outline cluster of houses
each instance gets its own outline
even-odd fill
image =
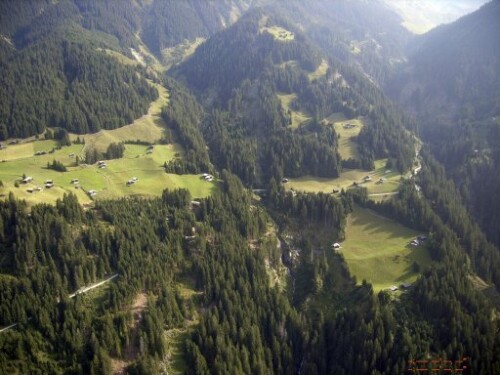
[[[96,190],[92,189],[88,191],[88,194],[90,198],[92,198],[96,196],[97,192]]]
[[[103,161],[98,161],[98,168],[103,169],[107,167],[107,164]]]
[[[419,246],[427,241],[427,236],[423,235],[421,235],[419,236],[411,241],[410,240],[410,245],[413,246]]]
[[[33,188],[28,188],[27,190],[29,193],[38,192],[43,190],[42,187],[38,186],[37,186]],[[55,185],[54,184],[53,180],[46,180],[44,184],[45,186],[45,188],[49,189],[53,187]],[[29,183],[33,181],[33,178],[30,176],[26,176],[28,177],[23,178],[22,182],[25,184]]]
[[[135,184],[138,180],[138,178],[137,177],[133,177],[127,181],[127,186],[129,186]]]
[[[205,180],[209,182],[213,181],[214,177],[210,174],[206,173],[203,173],[202,175]]]

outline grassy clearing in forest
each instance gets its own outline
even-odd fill
[[[341,245],[341,252],[347,264],[352,275],[356,276],[358,284],[364,279],[371,282],[375,291],[389,288],[394,285],[399,287],[402,283],[413,283],[419,275],[431,262],[427,249],[423,246],[410,246],[409,242],[417,237],[419,233],[368,209],[357,207],[348,217],[346,229],[346,239]],[[414,263],[419,264],[416,268]]]
[[[43,203],[53,203],[65,193],[74,192],[81,203],[90,203],[92,199],[86,194],[90,190],[97,190],[96,199],[105,198],[115,198],[132,195],[156,196],[161,194],[164,189],[187,188],[194,197],[205,197],[211,194],[216,188],[216,182],[208,182],[198,175],[178,175],[165,173],[163,169],[163,163],[172,159],[177,155],[182,157],[182,150],[178,145],[172,144],[168,145],[156,145],[149,155],[146,146],[140,145],[125,145],[124,158],[105,161],[108,167],[101,169],[96,165],[75,165],[75,157],[70,154],[78,155],[81,151],[83,145],[74,145],[57,150],[53,153],[25,158],[10,160],[0,164],[0,179],[4,185],[0,190],[0,194],[8,194],[11,190],[19,199],[26,199],[30,204]],[[67,167],[67,172],[58,172],[47,168],[47,163],[51,163],[54,159],[61,162]],[[32,177],[34,181],[24,184],[19,182],[22,178],[23,174]],[[133,177],[138,177],[138,182],[132,185],[127,185],[127,181]],[[46,180],[52,180],[55,185],[51,188],[45,188]],[[79,179],[79,188],[70,182],[74,179]],[[41,187],[43,191],[36,191],[36,187]],[[15,187],[16,181],[19,187]]]
[[[277,95],[280,100],[285,112],[291,111],[291,117],[292,121],[291,126],[293,128],[297,128],[301,125],[311,120],[311,117],[300,111],[297,111],[290,108],[291,103],[297,98],[297,94],[286,94],[282,93]]]
[[[339,178],[325,178],[310,176],[305,176],[297,178],[290,178],[288,183],[284,184],[286,189],[292,189],[296,191],[332,193],[334,189],[339,191],[343,189],[346,190],[355,187],[354,183],[367,189],[369,194],[377,194],[392,193],[396,192],[400,184],[402,176],[399,172],[385,169],[386,159],[375,160],[375,171],[366,171],[359,169],[344,169]],[[363,181],[366,176],[370,177],[371,181]]]
[[[312,81],[315,79],[318,79],[326,75],[328,68],[329,67],[327,61],[323,59],[321,63],[314,72],[309,73],[308,76],[309,80]]]
[[[109,144],[127,141],[134,141],[138,140],[151,143],[154,143],[161,139],[166,125],[161,117],[161,108],[167,105],[169,101],[169,93],[163,86],[150,82],[158,91],[159,95],[158,99],[151,103],[147,114],[137,119],[131,124],[112,130],[102,130],[96,133],[80,135],[73,134],[71,137],[72,141],[78,137],[85,140],[86,147],[93,147],[100,151],[104,152]]]
[[[325,119],[323,123],[332,124],[336,132],[339,136],[339,152],[343,160],[347,160],[351,158],[355,159],[359,157],[358,146],[355,139],[359,134],[364,125],[366,120],[362,118],[347,119],[342,113],[335,113]]]
[[[284,41],[290,41],[294,40],[294,33],[283,28],[278,26],[271,26],[269,27],[263,27],[260,29],[260,33],[267,32],[273,36],[275,40]]]

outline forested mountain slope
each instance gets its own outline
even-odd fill
[[[293,23],[266,9],[258,9],[248,13],[233,26],[215,35],[197,49],[192,57],[172,71],[173,75],[184,81],[196,92],[207,109],[227,112],[221,116],[215,115],[205,123],[205,131],[214,162],[221,168],[230,168],[247,182],[262,184],[272,177],[278,180],[285,176],[300,176],[308,173],[319,176],[338,176],[340,169],[340,159],[333,152],[328,160],[323,158],[330,153],[326,149],[336,150],[337,142],[331,128],[320,124],[322,120],[336,112],[344,113],[347,117],[366,116],[373,124],[364,128],[358,140],[362,144],[360,161],[356,164],[370,170],[376,158],[388,157],[393,159],[395,166],[403,172],[412,166],[414,154],[414,142],[403,128],[404,118],[365,77],[354,69],[350,69],[337,59],[329,59]],[[285,110],[282,99],[286,95],[294,99],[289,106],[294,110],[302,110],[311,118],[296,129],[291,128],[291,109]],[[220,144],[221,139],[241,143],[230,148],[240,155],[235,159],[228,147]]]
[[[0,374],[93,374],[98,375],[217,374],[400,374],[414,371],[418,360],[425,366],[459,364],[474,374],[500,374],[500,252],[488,239],[463,205],[464,186],[451,181],[447,172],[460,151],[459,142],[471,140],[455,132],[438,143],[385,96],[373,81],[381,83],[389,76],[391,58],[398,59],[409,34],[397,31],[399,19],[377,2],[359,0],[299,2],[174,0],[96,1],[59,1],[0,2],[2,78],[1,114],[20,103],[24,121],[6,122],[3,131],[27,135],[42,131],[51,121],[78,132],[118,126],[130,116],[139,116],[155,95],[147,78],[163,91],[139,131],[151,126],[164,138],[149,141],[121,138],[124,143],[106,144],[106,153],[88,152],[94,165],[78,165],[74,152],[86,150],[82,140],[59,131],[62,141],[48,140],[2,146],[2,156],[27,145],[19,155],[38,175],[24,176],[11,158],[0,165],[0,171],[8,178],[9,190],[0,182],[0,325]],[[347,243],[356,242],[370,262],[363,275],[391,271],[390,285],[377,288],[370,277],[359,277],[344,256],[360,254]],[[45,183],[45,193],[56,192],[52,182],[71,187],[72,193],[37,202],[16,200],[17,194],[39,199],[43,196],[22,181],[43,177],[48,170],[58,178]],[[168,71],[161,58],[164,51],[201,37],[206,39],[194,52]],[[362,128],[349,140],[356,150],[350,160],[341,159],[338,124]],[[325,183],[328,191],[309,193],[290,188],[292,180],[306,176]],[[397,183],[391,194],[368,194],[367,180],[376,188],[384,188],[392,169],[397,171]],[[42,142],[60,149],[53,153],[61,158],[40,167],[35,161],[53,156],[33,154]],[[337,190],[332,185],[349,169],[363,176]],[[102,179],[102,192],[116,186],[116,195],[90,194],[84,180],[94,183]],[[478,149],[477,156],[497,164],[492,143],[487,150]],[[185,177],[185,189],[163,189]],[[362,224],[355,213],[369,213]],[[421,131],[422,141],[413,131]]]
[[[408,64],[394,80],[390,89],[405,107],[419,118],[420,126],[420,134],[431,146],[436,156],[446,166],[447,172],[461,189],[462,195],[490,238],[499,245],[498,227],[500,220],[498,216],[500,200],[497,193],[500,187],[498,177],[499,156],[500,80],[500,2],[492,1],[473,13],[451,24],[440,27],[420,37],[413,42]]]
[[[404,48],[413,35],[401,25],[402,19],[393,10],[381,1],[373,1],[355,0],[353,1],[313,1],[308,3],[297,1],[291,2],[285,7],[280,6],[280,2],[268,6],[274,11],[287,17],[302,27],[303,32],[316,42],[327,56],[336,58],[346,64],[353,65],[373,81],[379,84],[388,79],[397,65],[404,61],[405,55]]]
[[[427,115],[436,116],[446,122],[456,121],[484,120],[500,112],[498,74],[500,67],[500,25],[498,21],[500,14],[500,2],[491,1],[472,14],[465,16],[452,24],[441,26],[414,40],[411,45],[408,65],[394,83],[399,89],[401,99],[409,108],[423,116]]]
[[[76,133],[96,132],[101,129],[113,129],[129,123],[146,112],[149,103],[157,97],[157,93],[145,81],[148,75],[141,67],[132,65],[124,66],[107,51],[114,51],[134,59],[131,48],[142,58],[150,52],[142,50],[148,48],[161,59],[161,50],[198,37],[206,37],[236,20],[249,5],[243,1],[232,2],[124,1],[33,1],[19,2],[10,0],[0,3],[0,65],[4,73],[1,78],[0,101],[0,140],[12,137],[25,137],[42,133],[46,127],[62,127]]]
[[[150,102],[158,96],[157,92],[147,84],[144,73],[139,76],[133,67],[120,65],[115,59],[104,54],[100,49],[120,50],[120,43],[126,43],[130,36],[121,30],[130,30],[123,17],[118,25],[114,9],[108,9],[106,15],[112,18],[110,22],[93,18],[90,4],[64,1],[58,3],[24,2],[2,1],[2,17],[6,18],[12,14],[12,20],[1,21],[0,63],[2,70],[0,97],[0,138],[23,137],[42,133],[46,127],[62,127],[77,133],[95,132],[101,129],[113,129],[131,122],[145,113]],[[91,27],[96,22],[107,27],[110,34],[106,34]],[[112,33],[122,36],[121,42]]]

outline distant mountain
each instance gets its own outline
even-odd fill
[[[360,146],[360,160],[351,160],[348,166],[371,169],[375,159],[391,157],[397,168],[404,172],[411,166],[414,154],[411,137],[403,131],[401,114],[383,97],[381,92],[357,69],[348,67],[337,58],[328,58],[294,22],[282,16],[282,12],[269,8],[253,9],[230,27],[214,35],[198,48],[191,58],[171,71],[174,76],[187,84],[198,96],[208,110],[225,112],[227,116],[215,116],[204,130],[212,153],[211,158],[220,169],[226,168],[239,175],[245,182],[252,184],[258,181],[267,181],[273,170],[291,177],[309,174],[333,178],[340,172],[340,159],[334,152],[328,162],[323,158],[338,146],[331,134],[324,134],[330,127],[321,127],[319,123],[334,113],[342,112],[348,118],[366,116],[373,125],[364,128],[358,139]],[[221,144],[221,139],[243,142],[233,149],[242,152],[247,148],[246,157],[232,158],[223,154],[233,147]],[[301,124],[292,124],[293,111],[303,112],[306,118]],[[245,159],[249,155],[248,165],[230,168],[227,163]],[[275,161],[277,166],[269,168],[269,160]],[[255,164],[260,165],[257,170],[249,174]],[[275,173],[273,177],[280,178],[280,173]]]
[[[174,46],[186,40],[192,40],[198,37],[207,37],[223,29],[233,23],[249,8],[251,1],[247,0],[219,1],[214,0],[206,1],[192,0],[180,1],[176,0],[160,1],[156,0],[150,5],[144,6],[142,21],[142,38],[152,51],[159,55],[164,48]]]
[[[473,13],[451,24],[439,27],[416,39],[412,44],[408,64],[393,84],[400,100],[407,108],[421,115],[437,116],[444,121],[455,121],[466,116],[476,119],[494,116],[500,109],[499,101],[500,93],[499,75],[500,65],[500,1],[492,1]],[[471,109],[475,113],[467,113]]]
[[[387,5],[395,10],[403,19],[403,25],[415,34],[422,34],[437,26],[455,21],[459,18],[476,10],[482,5],[488,2],[488,0],[425,0],[413,1],[383,0]]]
[[[490,239],[500,245],[500,236],[498,230],[500,223],[500,198],[497,193],[500,189],[500,146],[500,44],[500,1],[492,1],[471,14],[466,16],[451,24],[439,27],[426,34],[415,39],[411,46],[409,61],[397,78],[393,80],[390,90],[400,103],[420,119],[420,136],[428,143],[439,160],[445,165],[448,175],[453,177],[470,209]]]
[[[403,19],[396,12],[381,1],[354,0],[348,1],[332,1],[323,0],[306,2],[298,1],[289,2],[285,8],[281,6],[279,1],[268,6],[288,18],[301,27],[302,32],[314,40],[327,56],[336,58],[349,65],[354,65],[361,70],[374,82],[381,83],[385,81],[395,67],[404,60],[404,48],[412,36],[410,32],[402,26]]]

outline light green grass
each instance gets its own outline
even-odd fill
[[[184,346],[186,341],[190,336],[195,327],[199,322],[199,298],[202,294],[202,292],[195,290],[195,280],[191,278],[186,278],[177,284],[179,294],[183,300],[187,305],[192,304],[195,308],[192,316],[190,316],[185,320],[184,327],[171,329],[166,331],[165,335],[167,350],[167,357],[168,359],[165,364],[166,365],[168,374],[185,374],[188,367],[184,355]]]
[[[32,157],[36,152],[43,151],[48,152],[57,147],[57,142],[53,140],[43,140],[41,141],[37,141],[23,142],[18,144],[12,145],[7,145],[5,149],[0,150],[0,160],[6,160],[6,161],[19,159]]]
[[[318,79],[325,76],[329,67],[327,61],[323,59],[321,63],[314,72],[309,73],[308,76],[309,80],[312,81],[315,79]]]
[[[369,194],[373,194],[394,193],[399,187],[402,175],[395,171],[391,171],[387,174],[385,166],[387,159],[380,159],[375,162],[375,170],[369,172],[358,169],[344,169],[339,178],[324,178],[309,176],[305,176],[298,178],[290,178],[288,183],[284,185],[288,189],[294,189],[295,191],[332,193],[334,189],[340,190],[342,189],[346,190],[354,187],[354,182],[367,189]],[[363,182],[364,177],[369,176],[373,179],[369,182]],[[381,177],[387,179],[382,183],[378,183]]]
[[[198,47],[207,39],[200,37],[199,38],[181,43],[173,47],[166,48],[161,51],[162,58],[163,62],[167,69],[168,69],[174,65],[179,64],[184,61],[195,52]]]
[[[158,99],[151,103],[147,114],[136,120],[133,123],[114,130],[102,130],[96,133],[80,135],[73,134],[71,137],[72,141],[78,137],[85,139],[85,143],[87,147],[92,147],[104,152],[109,144],[113,142],[121,142],[131,140],[140,140],[146,142],[154,143],[161,139],[166,125],[161,117],[161,108],[167,105],[169,101],[169,93],[163,86],[150,82],[158,91],[159,95]]]
[[[4,182],[4,187],[0,189],[0,193],[7,194],[11,191],[20,199],[25,199],[31,204],[46,202],[53,203],[65,193],[71,192],[75,193],[81,203],[87,203],[91,201],[85,192],[92,189],[99,191],[95,199],[110,198],[133,195],[158,196],[164,189],[187,188],[194,197],[205,197],[211,194],[217,187],[216,182],[208,182],[198,175],[184,175],[166,174],[163,169],[163,163],[172,159],[178,153],[182,154],[180,147],[176,145],[156,145],[151,154],[146,154],[146,147],[138,145],[126,145],[124,158],[107,161],[107,168],[101,170],[95,165],[86,165],[74,166],[75,158],[68,155],[72,153],[78,154],[81,150],[82,145],[74,145],[58,150],[52,154],[33,156],[12,161],[8,161],[0,164],[0,180]],[[68,168],[68,172],[58,172],[46,168],[48,162],[55,160],[61,161]],[[38,187],[44,187],[45,181],[51,179],[54,183],[54,187],[38,192],[31,193],[26,190]],[[23,174],[33,177],[33,183],[20,184],[18,188],[14,186],[16,181],[21,179]],[[127,186],[127,181],[133,177],[137,177],[139,180],[135,185]],[[71,182],[72,179],[79,179],[81,188],[77,190]]]
[[[126,56],[119,52],[108,49],[97,48],[97,50],[107,55],[112,57],[117,60],[120,64],[131,66],[136,66],[139,64],[137,60],[131,59],[130,57]]]
[[[33,146],[35,153],[38,152],[42,151],[44,152],[48,152],[52,150],[58,146],[58,145],[57,141],[53,140],[43,140],[39,141],[33,142]]]
[[[339,152],[343,160],[347,160],[351,158],[355,159],[359,157],[358,146],[355,139],[359,134],[365,123],[365,119],[361,118],[348,119],[341,113],[335,113],[325,119],[323,123],[333,124],[336,133],[340,136],[339,143]],[[353,128],[345,128],[346,124],[352,124],[356,126]]]
[[[267,32],[273,36],[275,40],[283,41],[285,42],[294,40],[294,33],[283,28],[278,26],[271,26],[269,27],[263,27],[260,29],[260,33]]]
[[[280,100],[283,107],[286,112],[290,111],[291,113],[292,124],[291,125],[292,128],[297,128],[301,125],[311,120],[311,117],[304,113],[300,111],[296,111],[290,108],[290,104],[297,98],[297,94],[289,94],[279,93],[277,95]]]
[[[393,285],[399,286],[403,283],[413,283],[420,274],[413,271],[412,263],[417,261],[422,271],[430,264],[431,260],[427,250],[423,246],[413,247],[409,246],[409,242],[416,237],[419,233],[401,225],[394,221],[381,216],[370,210],[357,207],[348,218],[346,229],[346,239],[341,245],[341,251],[352,275],[356,276],[358,283],[365,279],[372,283],[375,291],[389,288]]]
[[[34,147],[32,142],[27,143],[23,143],[14,145],[7,145],[5,149],[0,150],[0,160],[12,160],[22,158],[30,157],[34,155]],[[2,167],[0,164],[0,168]]]

